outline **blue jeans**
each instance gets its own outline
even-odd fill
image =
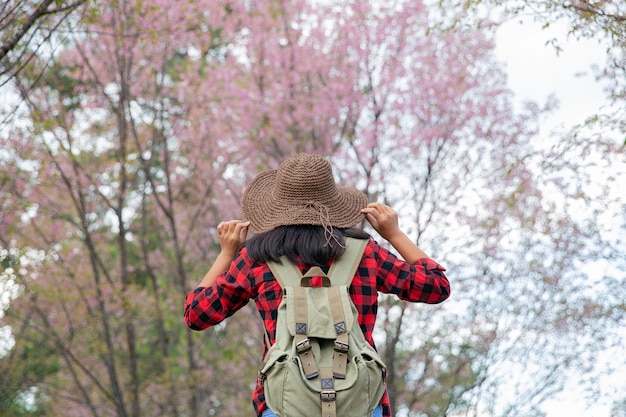
[[[382,406],[379,405],[374,409],[372,413],[372,417],[382,417]],[[276,417],[276,416],[270,409],[266,409],[262,414],[262,417]]]

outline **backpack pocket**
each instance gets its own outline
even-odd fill
[[[347,409],[354,407],[362,407],[362,404],[368,404],[370,413],[379,403],[385,391],[386,367],[374,349],[367,345],[360,353],[353,358],[353,360],[359,376],[356,383],[357,386],[352,388],[353,396],[354,401],[348,400],[351,404],[347,404]]]
[[[304,375],[298,356],[289,357],[287,352],[274,345],[268,351],[266,363],[260,371],[264,376],[264,385],[265,399],[268,406],[278,417],[292,417],[309,416],[313,410],[320,410],[320,377],[307,380]],[[371,348],[365,347],[362,351],[353,356],[350,361],[352,378],[348,381],[336,379],[337,415],[344,417],[370,417],[372,411],[379,403],[385,389],[385,383],[384,379],[386,368],[376,352]]]
[[[268,358],[261,371],[264,376],[263,380],[265,399],[268,406],[278,417],[308,416],[312,410],[320,408],[319,392],[311,389],[304,379],[298,357],[290,358],[287,352],[278,348],[271,352],[275,345],[268,352]]]

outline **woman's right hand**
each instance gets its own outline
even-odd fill
[[[246,239],[248,231],[249,222],[243,222],[240,220],[231,220],[218,224],[217,229],[222,253],[231,256],[231,259],[235,257],[241,245]]]
[[[248,230],[249,222],[243,222],[240,220],[230,220],[232,221],[222,222],[217,226],[218,236],[220,241],[221,251],[216,258],[211,267],[197,287],[209,287],[215,284],[218,276],[227,271],[232,261],[236,256],[239,250],[241,244],[245,241]]]

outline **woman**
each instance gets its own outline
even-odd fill
[[[242,200],[243,221],[233,220],[221,223],[217,228],[222,250],[197,288],[187,295],[184,311],[186,325],[193,330],[201,330],[217,324],[254,299],[264,323],[270,345],[275,342],[276,314],[282,298],[282,289],[267,265],[267,261],[278,261],[283,254],[303,272],[314,266],[320,266],[326,272],[331,263],[343,254],[346,237],[369,240],[350,288],[350,296],[358,311],[358,322],[368,343],[375,348],[372,335],[376,318],[378,292],[394,294],[402,300],[435,304],[449,298],[450,286],[443,267],[433,260],[409,239],[399,228],[397,212],[383,203],[367,203],[367,197],[358,190],[336,184],[329,162],[321,156],[301,153],[284,161],[278,169],[259,174],[247,187]],[[402,260],[370,238],[368,234],[354,227],[365,219],[402,256]],[[275,414],[267,407],[262,383],[258,381],[253,396],[253,403],[257,416],[269,417]],[[392,416],[386,390],[371,416]],[[248,230],[255,234],[246,242]],[[264,341],[266,353],[269,347]],[[244,241],[246,246],[239,250]]]

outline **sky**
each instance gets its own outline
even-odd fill
[[[565,25],[558,25],[543,31],[538,24],[526,19],[521,25],[519,19],[507,23],[499,29],[496,40],[496,57],[505,63],[509,85],[515,95],[518,104],[525,100],[531,100],[542,104],[553,93],[559,101],[560,107],[542,123],[542,135],[549,134],[551,130],[583,123],[586,118],[599,112],[608,102],[601,83],[595,80],[592,69],[594,63],[600,64],[604,62],[604,48],[595,41],[567,39]],[[591,406],[584,401],[584,390],[573,382],[565,388],[564,393],[544,404],[543,409],[549,417],[610,417],[610,404],[601,401]],[[547,41],[556,36],[561,42],[563,50],[558,55],[552,45],[546,45]]]
[[[608,104],[602,85],[595,80],[592,69],[593,63],[602,64],[605,58],[604,47],[596,41],[567,39],[565,25],[554,25],[550,28],[542,30],[539,24],[526,20],[520,24],[520,20],[511,20],[498,31],[496,43],[496,53],[500,60],[504,61],[507,69],[509,85],[519,101],[529,99],[543,104],[551,93],[557,96],[561,107],[546,121],[546,128],[553,128],[562,125],[571,125],[583,122],[585,118],[592,115]],[[546,45],[546,42],[554,37],[558,38],[563,49],[558,55],[552,45]]]

